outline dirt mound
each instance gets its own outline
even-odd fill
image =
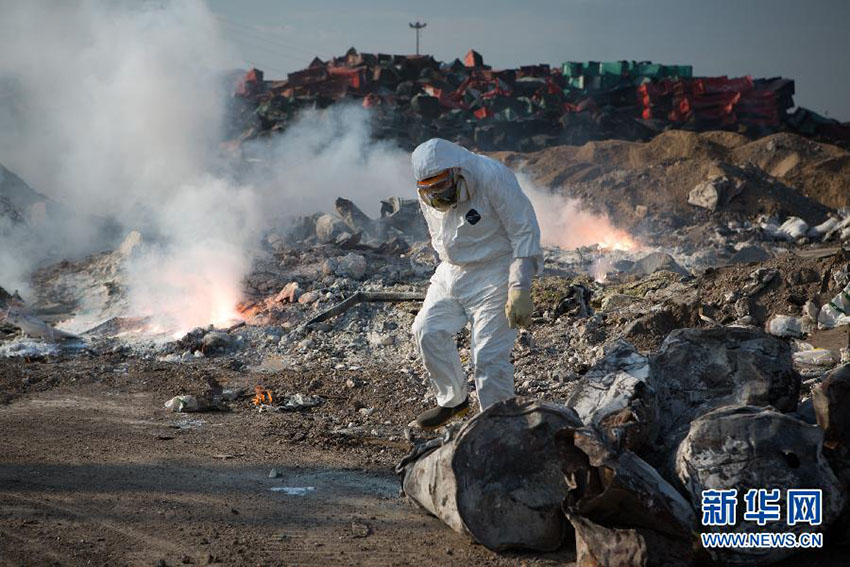
[[[823,222],[830,208],[804,195],[792,186],[775,178],[765,169],[753,164],[745,149],[751,146],[743,136],[727,132],[696,133],[685,131],[667,131],[646,143],[617,141],[590,142],[582,146],[559,146],[528,154],[501,152],[493,155],[515,169],[526,171],[539,184],[572,198],[580,199],[594,212],[608,214],[614,223],[633,232],[646,232],[645,214],[637,207],[645,206],[650,219],[664,219],[671,229],[705,222],[711,216],[707,211],[688,203],[689,192],[705,180],[725,177],[741,190],[712,215],[719,220],[746,220],[762,214],[779,217],[798,216],[811,225]]]
[[[736,148],[732,152],[732,161],[739,164],[749,162],[754,164],[770,175],[797,189],[803,194],[833,208],[850,207],[850,152],[837,146],[818,142],[789,133],[777,133],[751,142]]]
[[[533,172],[541,183],[554,187],[562,184],[588,181],[605,172],[616,169],[639,169],[680,159],[693,159],[714,160],[727,158],[728,148],[737,146],[746,141],[746,137],[726,132],[698,133],[680,130],[664,132],[647,142],[633,142],[618,140],[593,141],[580,146],[558,146],[527,154],[508,152],[497,152],[493,155],[514,167],[523,165]]]
[[[724,131],[712,131],[699,134],[702,138],[722,147],[730,149],[744,145],[750,142],[751,140],[745,136],[734,132]]]

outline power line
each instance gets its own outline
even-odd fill
[[[217,15],[222,24],[225,24],[231,32],[241,36],[242,39],[250,39],[256,42],[260,42],[291,51],[313,58],[316,54],[297,44],[288,42],[279,36],[267,37],[267,32],[250,25],[228,19],[223,16]]]

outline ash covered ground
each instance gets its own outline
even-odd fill
[[[616,552],[655,553],[647,563],[846,564],[850,519],[850,426],[845,422],[850,336],[842,311],[850,312],[850,153],[840,139],[848,126],[803,112],[817,127],[785,117],[766,129],[752,122],[741,132],[665,120],[608,140],[609,129],[637,122],[630,83],[593,104],[540,64],[501,75],[475,59],[443,68],[430,57],[350,54],[293,74],[298,81],[264,81],[253,70],[249,96],[234,99],[232,71],[240,64],[204,2],[186,2],[138,9],[17,5],[0,22],[4,60],[0,70],[0,383],[0,562],[20,565],[334,564],[617,565]],[[626,514],[557,493],[554,517],[563,540],[555,551],[492,551],[402,497],[396,467],[409,452],[439,439],[408,424],[435,401],[409,331],[437,262],[419,210],[407,151],[413,142],[444,131],[514,169],[540,220],[546,261],[532,291],[536,312],[511,352],[518,396],[558,404],[602,450],[593,455],[618,474],[576,469],[605,483],[613,476],[647,480],[626,465],[638,462],[659,488],[639,493]],[[824,487],[826,548],[818,551],[782,550],[760,557],[703,553],[656,504],[672,497],[689,516],[699,510],[693,494],[717,481],[770,482]],[[39,65],[32,65],[32,38],[3,25],[39,21]],[[509,96],[508,76],[528,115],[487,109]],[[745,438],[732,447],[711,425],[728,419]],[[747,465],[730,477],[718,459],[735,449]],[[466,370],[471,373],[468,330],[455,337]],[[385,81],[366,97],[348,82]],[[555,134],[521,138],[531,125]],[[236,100],[239,123],[226,123]],[[536,495],[517,490],[517,503]],[[722,78],[721,85],[753,82]]]

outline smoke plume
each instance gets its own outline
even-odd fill
[[[626,231],[616,228],[606,214],[595,214],[585,209],[580,201],[546,191],[536,186],[527,175],[520,173],[517,176],[521,186],[533,204],[541,229],[541,238],[543,246],[554,246],[566,249],[597,245],[601,248],[629,250],[639,247],[637,243]]]
[[[126,315],[148,315],[165,331],[183,331],[197,325],[224,324],[231,318],[262,233],[296,215],[331,210],[336,196],[347,197],[375,216],[380,198],[414,195],[408,154],[391,144],[370,141],[369,114],[358,106],[336,105],[327,110],[306,112],[279,137],[243,144],[239,159],[221,148],[223,124],[232,85],[224,79],[243,64],[227,44],[210,9],[200,0],[165,1],[156,3],[103,2],[13,3],[4,7],[0,35],[0,161],[51,200],[29,206],[22,226],[0,226],[0,286],[25,287],[29,272],[38,264],[114,248],[129,230],[141,231],[144,243],[129,260],[125,272],[129,289]],[[569,248],[621,237],[605,218],[582,212],[577,203],[544,193],[523,178],[522,183],[535,205],[547,244]]]
[[[408,155],[390,145],[369,143],[368,117],[363,109],[341,107],[325,112],[308,112],[282,136],[270,143],[256,142],[245,147],[254,169],[235,168],[219,149],[230,88],[223,79],[242,63],[224,40],[215,18],[203,1],[193,0],[150,4],[93,2],[71,3],[20,3],[5,8],[0,28],[0,87],[0,161],[64,209],[40,222],[30,218],[25,230],[3,230],[8,237],[0,256],[0,286],[25,287],[28,273],[37,263],[113,248],[127,231],[139,229],[146,243],[128,264],[129,314],[153,316],[166,330],[223,322],[232,315],[260,233],[279,219],[330,208],[337,195],[377,207],[378,198],[411,192]],[[119,227],[111,236],[95,229],[102,218]]]

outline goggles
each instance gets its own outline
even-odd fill
[[[439,174],[422,180],[417,183],[417,188],[420,198],[427,204],[438,210],[444,211],[457,203],[458,195],[457,178],[453,171],[446,170]]]

